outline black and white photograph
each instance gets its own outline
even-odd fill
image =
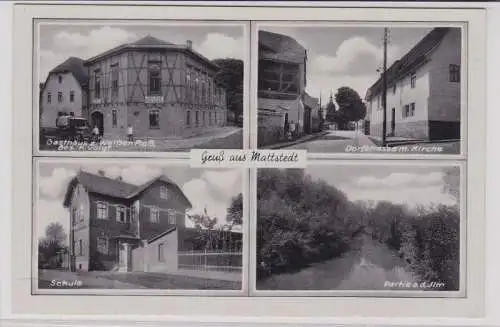
[[[369,294],[376,295],[379,291],[426,293],[433,291],[459,294],[464,288],[461,277],[461,221],[461,166],[454,164],[439,164],[361,163],[310,165],[305,169],[259,169],[257,177],[256,291],[376,291]]]
[[[38,141],[40,151],[67,151],[183,152],[198,148],[227,149],[242,149],[244,145],[243,124],[244,63],[248,44],[245,40],[246,24],[226,22],[215,24],[204,22],[180,23],[170,23],[166,20],[164,24],[115,24],[108,22],[104,24],[90,23],[38,23],[38,51],[34,58],[37,70],[38,81],[34,87],[39,93],[38,115],[34,114],[35,126],[39,130]]]
[[[461,154],[461,120],[463,116],[462,83],[463,59],[462,48],[462,28],[450,26],[391,26],[375,25],[371,26],[350,24],[334,26],[296,24],[283,25],[260,25],[258,31],[258,134],[257,139],[259,148],[282,149],[302,149],[314,153],[369,153],[455,155]]]
[[[172,165],[156,163],[104,163],[73,161],[39,161],[37,177],[38,183],[33,225],[34,231],[34,275],[36,295],[53,290],[64,290],[76,292],[81,289],[154,290],[242,290],[243,250],[243,174],[241,169],[196,169],[183,165]]]

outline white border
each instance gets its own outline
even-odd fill
[[[486,17],[484,10],[472,10],[450,9],[451,3],[440,4],[441,9],[422,8],[418,9],[394,8],[410,5],[406,3],[395,4],[392,8],[361,8],[375,3],[356,3],[344,4],[342,8],[311,8],[215,7],[183,7],[133,6],[126,2],[124,6],[108,6],[96,8],[76,5],[35,5],[20,7],[14,12],[14,28],[16,32],[14,46],[14,66],[16,79],[14,83],[14,138],[17,142],[14,151],[13,192],[14,200],[13,205],[12,234],[17,241],[29,230],[23,218],[31,215],[22,194],[30,194],[31,185],[26,172],[31,170],[31,132],[26,129],[26,110],[31,110],[31,99],[26,98],[26,91],[32,85],[31,72],[31,45],[26,43],[26,30],[33,16],[60,18],[78,17],[115,18],[133,17],[146,19],[176,17],[205,19],[209,18],[237,20],[259,19],[266,20],[280,19],[311,20],[317,19],[332,20],[354,17],[358,20],[379,21],[391,20],[395,17],[411,21],[413,17],[424,17],[429,21],[441,21],[443,17],[457,21],[470,21],[469,33],[474,36],[473,41],[480,60],[469,62],[469,69],[478,76],[477,84],[471,85],[469,91],[474,102],[475,125],[469,124],[468,153],[468,207],[472,217],[468,231],[469,238],[474,240],[469,252],[468,280],[472,280],[474,285],[468,289],[468,297],[464,299],[402,299],[308,298],[276,299],[264,297],[254,298],[210,298],[184,297],[173,300],[168,297],[117,297],[110,301],[104,297],[37,297],[25,296],[30,291],[16,280],[11,278],[6,294],[11,294],[3,317],[21,319],[29,326],[41,319],[50,324],[55,325],[78,321],[94,324],[103,324],[113,322],[123,325],[129,320],[152,324],[156,321],[183,323],[195,322],[256,323],[350,323],[387,323],[389,317],[392,324],[481,324],[484,313],[484,253],[485,143],[485,92],[484,77],[486,73],[484,60]],[[10,265],[12,276],[27,276],[24,253],[30,250],[23,241],[7,245],[13,246]],[[357,8],[344,8],[357,5],[361,7]]]
[[[249,194],[248,193],[248,173],[247,169],[227,168],[240,171],[242,178],[243,209],[242,244],[243,243],[241,284],[242,286],[240,290],[228,290],[166,289],[80,289],[76,288],[66,289],[42,289],[38,288],[38,243],[36,237],[36,227],[35,220],[38,215],[38,207],[40,192],[39,184],[40,178],[39,169],[41,164],[49,164],[56,168],[58,164],[63,164],[96,165],[97,161],[90,158],[45,158],[34,158],[33,181],[34,186],[33,193],[33,211],[31,225],[32,231],[31,268],[31,294],[36,296],[45,295],[124,295],[134,296],[161,295],[194,296],[244,296],[248,295],[248,258],[249,254],[248,239],[249,224],[248,205]],[[183,161],[172,159],[128,159],[125,164],[119,159],[115,159],[103,158],[98,161],[99,164],[131,165],[135,164],[156,167],[160,166],[165,167],[174,166],[190,169],[205,170],[202,168],[192,168]],[[210,168],[207,170],[213,170],[216,168]]]
[[[41,17],[33,20],[33,31],[31,36],[33,39],[33,60],[32,65],[33,69],[32,100],[33,111],[31,119],[33,126],[33,152],[35,156],[72,157],[114,157],[118,156],[125,157],[148,157],[183,158],[181,159],[189,158],[189,150],[179,151],[85,151],[70,151],[40,150],[40,117],[39,113],[40,111],[38,97],[40,76],[40,58],[39,54],[40,28],[41,25],[56,25],[63,26],[82,25],[99,26],[103,25],[110,26],[118,26],[122,25],[133,26],[221,26],[242,28],[242,40],[244,49],[243,68],[243,93],[248,95],[249,83],[250,60],[249,55],[250,41],[250,26],[249,22],[241,21],[217,21],[187,20],[172,18],[168,20],[135,20],[113,19],[113,21],[100,19],[87,18],[86,21],[78,20],[78,16],[71,19],[63,19],[63,17],[58,17],[55,19],[45,19]],[[242,149],[248,149],[249,145],[249,124],[250,110],[248,106],[248,97],[243,96],[243,117],[242,140]]]
[[[445,167],[459,167],[460,171],[460,223],[459,238],[460,242],[459,255],[460,272],[459,273],[459,291],[446,291],[392,290],[277,290],[258,290],[256,287],[256,254],[250,257],[251,263],[249,266],[253,269],[250,273],[250,294],[254,296],[297,297],[305,297],[318,296],[331,297],[335,296],[340,297],[403,298],[407,297],[424,298],[465,298],[468,287],[471,281],[467,279],[467,250],[470,246],[467,234],[468,222],[467,203],[467,168],[465,162],[452,162],[433,160],[420,160],[416,161],[400,160],[344,160],[336,162],[310,161],[307,168],[324,165],[329,165],[332,169],[331,173],[335,174],[335,166],[344,166],[348,165],[365,166],[387,168],[387,166],[407,166],[430,167],[436,166]],[[258,221],[256,192],[258,185],[255,181],[257,171],[254,171],[252,177],[253,181],[251,191],[253,203],[251,216],[255,218],[252,224],[252,229],[257,230]],[[256,233],[250,233],[250,249],[257,249],[257,237]]]
[[[389,158],[394,159],[443,159],[447,160],[456,159],[465,159],[467,155],[467,142],[468,138],[467,131],[468,122],[467,118],[468,108],[474,103],[469,95],[468,80],[474,81],[482,78],[470,70],[467,62],[477,60],[481,57],[481,52],[468,48],[473,46],[474,42],[468,42],[468,28],[466,21],[452,21],[453,17],[446,17],[446,20],[425,22],[414,19],[416,21],[404,21],[398,20],[390,21],[342,21],[328,22],[322,21],[306,22],[302,21],[298,22],[292,22],[260,21],[252,23],[252,42],[258,42],[258,31],[267,27],[290,27],[307,29],[307,27],[328,27],[332,28],[332,33],[335,33],[335,27],[380,27],[399,28],[424,27],[432,28],[439,27],[455,27],[461,29],[461,76],[467,76],[467,78],[462,78],[460,85],[460,104],[460,154],[397,153],[360,153],[338,152],[327,153],[309,152],[308,159],[385,159]],[[258,78],[258,65],[254,64],[251,68],[252,79],[251,90],[251,98],[252,104],[251,108],[258,108],[258,102],[257,82]],[[258,120],[252,127],[252,145],[257,146],[258,128]],[[258,62],[258,47],[253,46],[251,56],[252,62]]]

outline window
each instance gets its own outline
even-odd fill
[[[416,73],[412,73],[410,79],[411,88],[415,88],[416,84]]]
[[[450,64],[449,67],[449,81],[452,82],[459,83],[460,81],[460,65]]]
[[[217,112],[214,112],[214,113],[215,118],[214,116],[215,124],[218,124],[217,117]]]
[[[209,125],[212,125],[212,112],[209,112]]]
[[[49,91],[47,94],[47,103],[50,104],[51,102],[51,94]]]
[[[112,111],[112,127],[115,128],[117,127],[117,111],[118,110],[114,109]]]
[[[394,93],[392,94],[395,94],[397,89],[397,85],[398,84],[394,83],[392,92]]]
[[[58,92],[58,103],[62,103],[63,99],[63,95],[62,92]]]
[[[164,243],[160,243],[159,245],[158,243],[158,262],[163,262],[164,260]]]
[[[62,83],[63,77],[59,75],[58,78],[58,82],[61,83]]]
[[[118,222],[127,223],[127,212],[126,207],[122,206],[117,206],[116,211],[116,219]]]
[[[70,91],[70,102],[74,102],[74,98],[75,94],[74,91]]]
[[[71,217],[73,227],[74,226],[76,226],[78,222],[77,219],[77,210],[76,208],[72,208],[72,212]]]
[[[161,71],[159,66],[157,65],[151,65],[149,69],[149,94],[157,94],[161,93]]]
[[[100,71],[96,71],[95,74],[95,80],[94,87],[95,97],[96,99],[100,99],[101,93],[101,80]]]
[[[403,107],[403,118],[405,118],[415,116],[415,102],[408,104]]]
[[[97,205],[97,218],[100,219],[108,219],[108,207],[107,203],[103,202],[98,202]]]
[[[79,256],[83,256],[84,255],[83,252],[83,241],[80,239],[78,243],[78,247],[79,251],[78,250]]]
[[[202,116],[202,123],[204,127],[206,124],[206,113],[207,112],[203,111]]]
[[[153,223],[159,223],[159,208],[156,206],[151,206],[150,209],[150,221]]]
[[[191,125],[191,121],[190,112],[189,109],[186,113],[186,125],[189,126]]]
[[[176,224],[176,216],[174,211],[172,210],[168,210],[168,220],[169,224],[174,225]]]
[[[168,199],[168,190],[166,185],[162,185],[160,188],[160,198],[163,199]]]
[[[199,124],[199,111],[196,111],[195,114],[195,125],[198,126]]]
[[[111,77],[111,83],[112,93],[112,97],[117,97],[118,95],[118,64],[114,64],[113,66],[112,64]]]
[[[107,255],[108,253],[108,239],[103,237],[97,237],[97,250],[99,253]]]
[[[160,118],[159,114],[159,110],[155,109],[149,111],[149,128],[152,129],[158,129],[160,128],[160,124],[159,120]]]

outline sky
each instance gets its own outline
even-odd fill
[[[243,59],[245,47],[244,40],[244,31],[242,25],[214,23],[183,25],[162,26],[158,25],[99,25],[65,24],[41,24],[39,28],[39,82],[45,82],[48,72],[71,56],[87,59],[116,46],[126,43],[135,41],[147,35],[153,36],[165,41],[177,44],[186,44],[186,40],[191,40],[195,50],[209,59],[224,58],[230,58]]]
[[[441,204],[454,206],[458,204],[454,197],[443,191],[444,183],[443,179],[444,173],[451,167],[443,166],[425,166],[393,164],[389,165],[371,163],[370,165],[358,164],[350,164],[330,166],[320,165],[310,166],[305,170],[314,179],[324,180],[329,184],[344,192],[350,201],[371,201],[375,203],[381,201],[389,201],[395,204],[405,204],[410,208],[416,208],[420,206],[428,206]]]
[[[322,104],[327,103],[331,92],[335,93],[339,87],[348,86],[357,91],[361,98],[365,98],[366,90],[381,76],[377,72],[383,65],[383,27],[357,27],[353,26],[345,27],[299,26],[263,26],[259,29],[291,36],[305,48],[308,54],[307,91],[312,97],[319,97],[321,92]],[[388,60],[388,67],[396,60],[400,58],[422,39],[431,29],[419,27],[394,27],[389,29]]]
[[[220,223],[225,223],[226,211],[233,198],[243,191],[242,184],[242,171],[238,169],[200,169],[177,165],[171,165],[167,166],[134,164],[123,165],[111,164],[87,164],[83,165],[54,163],[40,163],[39,172],[37,212],[35,219],[37,238],[44,235],[46,226],[53,222],[60,222],[67,232],[69,228],[69,211],[62,204],[68,183],[76,174],[79,169],[93,173],[103,170],[109,178],[115,178],[121,175],[124,181],[137,185],[142,184],[162,174],[166,175],[180,187],[193,206],[192,213],[202,213],[206,207],[208,215],[218,217]]]

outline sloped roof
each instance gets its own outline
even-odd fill
[[[410,74],[412,70],[425,63],[428,59],[428,54],[437,47],[449,31],[450,27],[440,27],[432,30],[407,53],[399,60],[396,61],[388,68],[386,73],[388,86],[389,86],[399,79]],[[374,96],[382,92],[383,81],[381,76],[367,91],[365,98],[368,100]]]
[[[316,107],[319,107],[319,99],[311,96],[306,92],[304,94],[304,104],[312,109],[316,109]]]
[[[163,232],[159,234],[154,236],[148,240],[147,241],[149,244],[156,241],[157,240],[166,235],[176,230],[177,228],[176,226],[172,226]]]
[[[79,183],[83,185],[89,193],[95,193],[116,198],[125,199],[131,199],[139,195],[143,191],[157,181],[163,181],[167,183],[172,184],[181,195],[188,205],[191,206],[190,202],[179,187],[167,177],[163,175],[153,179],[145,184],[137,186],[118,179],[113,179],[105,176],[97,175],[82,171],[80,171],[69,183],[63,203],[65,207],[69,206],[71,199],[71,195],[74,187]]]
[[[298,99],[289,100],[265,98],[259,97],[258,100],[258,109],[261,110],[274,111],[289,110],[292,106],[297,105]]]
[[[88,74],[87,70],[84,66],[84,60],[80,58],[74,57],[70,57],[62,63],[57,66],[50,71],[49,74],[68,73],[72,73],[78,82],[82,87],[88,85]]]
[[[259,33],[259,58],[274,59],[298,63],[302,63],[307,56],[305,48],[297,41],[293,38],[289,36],[272,32],[260,30]]]
[[[86,60],[84,64],[87,65],[91,64],[96,61],[111,55],[117,54],[123,51],[134,49],[140,50],[161,49],[169,49],[188,52],[192,54],[205,63],[215,69],[219,69],[219,66],[214,63],[207,58],[186,45],[180,45],[165,41],[150,35],[148,35],[133,42],[125,43],[113,48],[103,52],[97,55]]]

